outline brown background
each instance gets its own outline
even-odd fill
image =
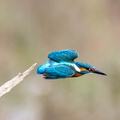
[[[49,52],[65,49],[75,49],[80,55],[77,61],[90,63],[94,65],[102,71],[107,73],[109,76],[91,75],[87,75],[73,79],[51,80],[44,80],[42,75],[37,75],[35,70],[21,83],[17,86],[9,93],[0,98],[0,120],[120,120],[120,1],[118,0],[0,0],[0,83],[1,85],[19,73],[22,72],[36,62],[40,65],[44,63],[48,59],[47,56]]]

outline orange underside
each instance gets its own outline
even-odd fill
[[[84,74],[75,73],[77,74],[75,74],[71,77],[78,77]]]

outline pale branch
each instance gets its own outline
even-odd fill
[[[8,92],[15,86],[21,82],[24,78],[26,76],[29,74],[31,74],[29,73],[33,70],[37,63],[34,63],[31,67],[24,72],[22,73],[20,73],[16,76],[4,84],[0,87],[0,97]]]

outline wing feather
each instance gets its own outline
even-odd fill
[[[70,62],[74,61],[74,58],[75,60],[78,56],[78,53],[73,50],[69,49],[66,50],[58,51],[51,52],[48,56],[49,59],[52,60],[57,61],[55,62],[66,61],[70,61]]]
[[[72,70],[72,68],[65,65],[54,65],[56,66],[49,67],[46,69],[43,75],[44,75],[46,79],[51,79],[64,78],[72,76],[76,73],[74,72],[76,71]]]

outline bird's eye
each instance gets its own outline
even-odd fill
[[[92,68],[87,69],[90,71],[91,71],[95,70]]]

